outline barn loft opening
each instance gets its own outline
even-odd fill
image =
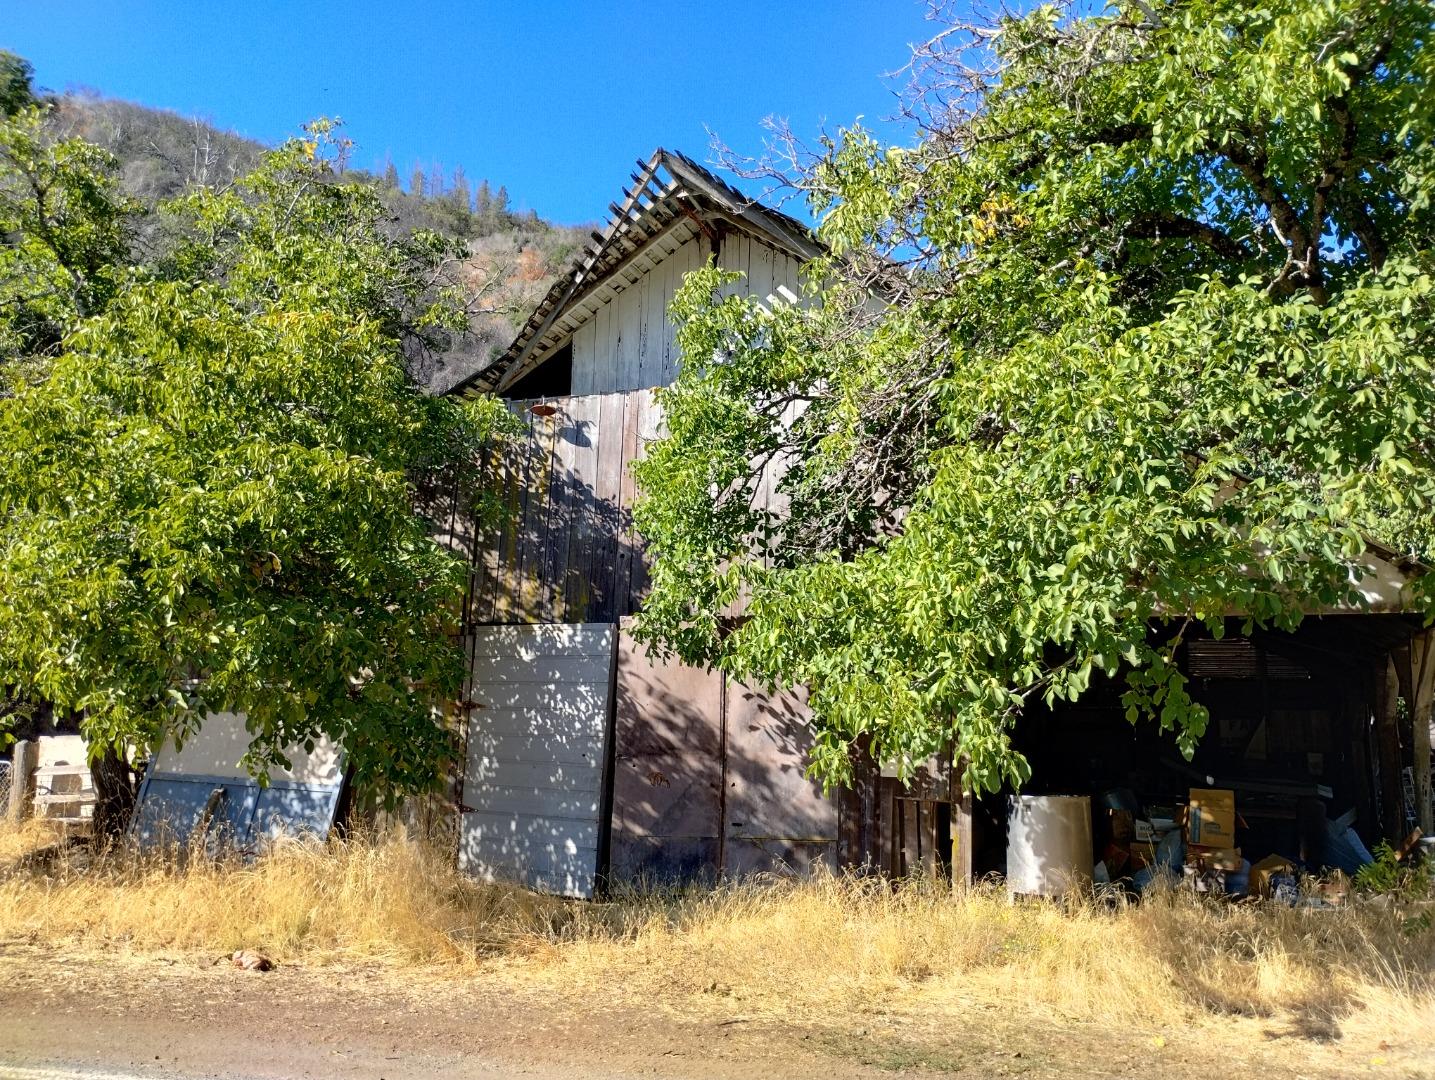
[[[551,354],[532,371],[501,392],[501,396],[507,400],[522,400],[566,396],[572,395],[573,377],[573,344],[571,339]]]

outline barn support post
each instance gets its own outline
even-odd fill
[[[1395,655],[1387,655],[1376,665],[1376,703],[1374,729],[1379,776],[1378,798],[1381,811],[1381,833],[1393,843],[1398,843],[1403,837],[1403,803],[1401,791],[1401,761],[1398,727],[1400,682]]]
[[[964,756],[957,759],[950,772],[951,794],[951,867],[953,887],[955,891],[965,890],[973,884],[974,871],[973,856],[973,797],[963,784],[967,761]]]
[[[18,740],[13,746],[11,783],[7,813],[9,821],[13,824],[18,824],[28,817],[33,807],[33,801],[35,774],[38,764],[39,744],[33,740]]]
[[[1435,632],[1426,629],[1412,641],[1410,653],[1412,659],[1411,678],[1413,689],[1413,699],[1410,703],[1412,727],[1412,749],[1417,825],[1425,835],[1435,834],[1435,808],[1432,804],[1432,784],[1431,761],[1432,727],[1435,711]]]

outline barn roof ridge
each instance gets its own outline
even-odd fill
[[[624,189],[622,202],[610,203],[606,225],[590,235],[589,243],[548,291],[504,352],[450,387],[445,393],[471,396],[496,389],[519,378],[567,334],[556,324],[573,308],[610,277],[644,253],[650,243],[675,227],[688,227],[713,236],[702,214],[720,216],[724,225],[750,233],[775,248],[806,262],[825,250],[809,228],[799,220],[746,195],[686,155],[659,146],[647,160],[638,160],[631,187]]]

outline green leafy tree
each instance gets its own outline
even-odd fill
[[[243,712],[253,740],[246,761],[257,772],[324,734],[341,742],[359,779],[396,792],[428,786],[450,751],[443,715],[460,687],[463,665],[455,633],[464,562],[437,543],[415,503],[425,491],[460,487],[472,479],[463,466],[499,424],[499,408],[432,397],[415,385],[406,363],[435,333],[463,324],[451,292],[432,289],[455,252],[432,233],[392,240],[378,190],[336,177],[328,123],[266,155],[257,169],[223,192],[200,189],[160,209],[180,239],[155,263],[135,265],[121,242],[130,207],[115,197],[103,155],[81,143],[47,141],[33,112],[0,128],[0,190],[5,193],[3,265],[24,270],[0,274],[8,348],[38,350],[6,371],[9,395],[0,400],[0,665],[26,694],[78,712],[93,747],[152,746],[167,733],[182,739],[214,711]]]
[[[115,293],[131,240],[129,227],[138,206],[120,194],[113,173],[115,161],[106,151],[78,140],[56,141],[46,132],[42,108],[31,105],[0,124],[0,237],[6,238],[0,248],[0,372],[12,375],[53,354],[80,320],[103,309]]]
[[[725,276],[712,268],[691,276],[675,304],[685,364],[675,386],[661,394],[668,430],[637,470],[643,496],[635,515],[655,563],[641,631],[660,645],[752,678],[809,686],[819,739],[813,763],[829,779],[847,774],[850,747],[865,736],[883,760],[910,761],[941,750],[965,756],[969,787],[990,790],[1029,774],[1010,737],[1024,708],[1079,697],[1098,673],[1125,676],[1130,719],[1153,718],[1189,752],[1205,730],[1206,712],[1189,698],[1174,653],[1192,625],[1220,634],[1231,609],[1264,626],[1293,627],[1312,606],[1359,602],[1367,534],[1417,556],[1430,554],[1435,496],[1435,254],[1431,250],[1435,155],[1430,5],[1409,0],[1286,0],[1255,6],[1232,0],[1120,0],[1096,15],[1050,6],[987,24],[956,25],[916,54],[913,110],[924,136],[899,148],[856,126],[783,173],[809,196],[832,254],[812,268],[821,296],[773,310],[717,291]],[[763,499],[763,473],[781,472],[776,503]],[[1419,582],[1413,603],[1430,608],[1430,583]]]
[[[8,51],[0,50],[0,116],[11,116],[37,103],[32,84],[33,68],[28,61]]]

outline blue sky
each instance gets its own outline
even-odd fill
[[[371,168],[391,155],[405,180],[416,162],[463,166],[469,177],[508,185],[514,206],[565,223],[600,219],[637,160],[661,144],[706,160],[709,126],[739,150],[758,150],[764,116],[784,116],[806,137],[862,116],[874,122],[894,111],[893,84],[880,76],[906,63],[908,44],[931,35],[924,0],[613,3],[431,0],[230,0],[0,0],[0,45],[32,60],[38,85],[57,91],[77,86],[207,119],[265,142],[280,140],[314,115],[341,115],[358,146],[353,164]]]

